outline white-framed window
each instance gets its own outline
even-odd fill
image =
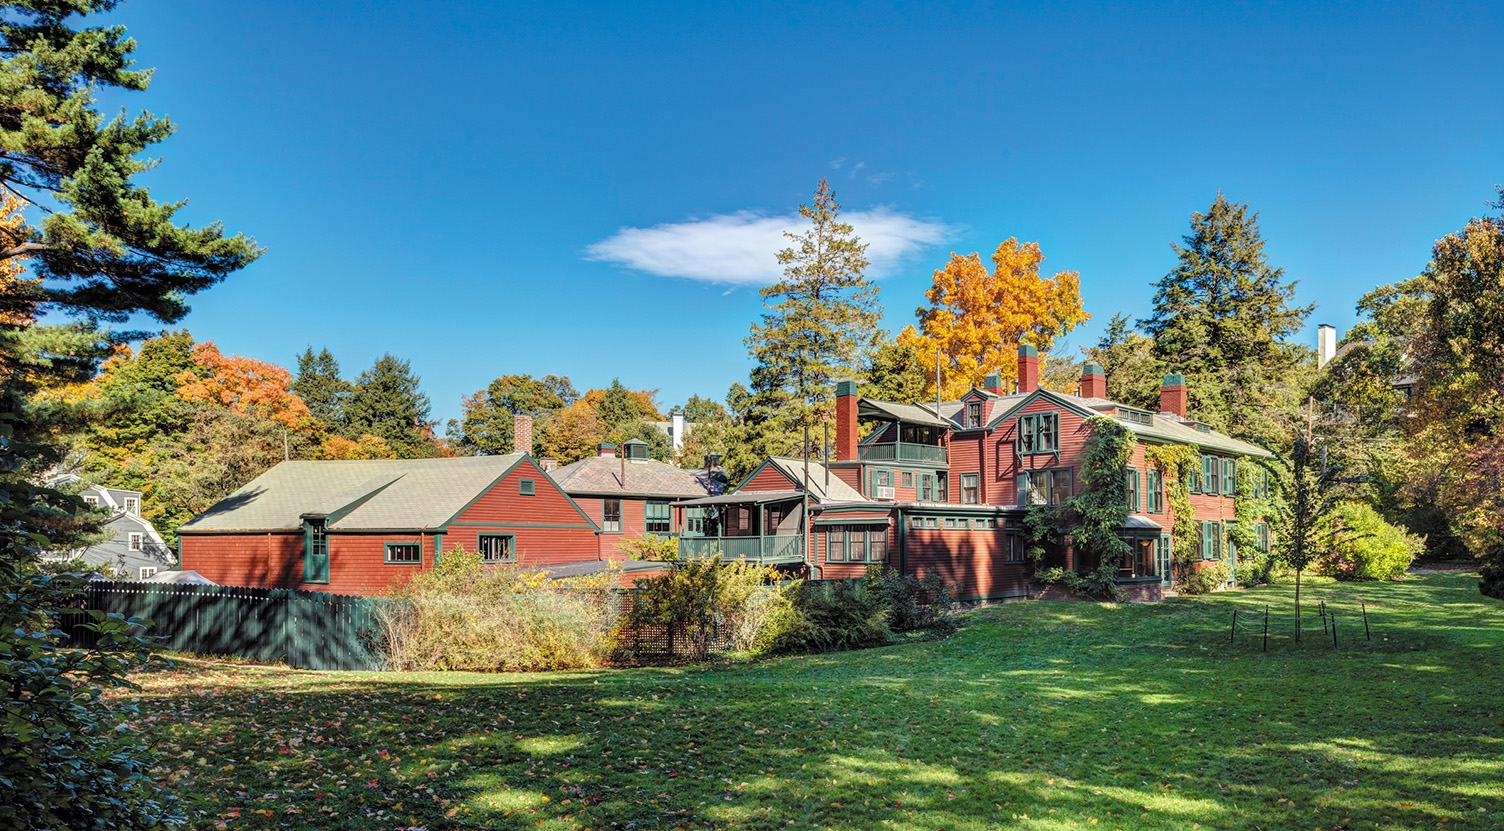
[[[141,567],[139,570],[139,580],[145,580],[154,576],[158,570],[156,567]]]
[[[422,549],[420,543],[413,542],[411,543],[385,543],[384,548],[385,552],[384,563],[389,564],[422,564]]]
[[[134,497],[124,497],[124,508],[125,512],[131,515],[139,515],[140,510],[139,503],[139,499]]]
[[[138,532],[133,532],[128,535],[128,548],[132,551],[141,551],[143,548],[143,534]]]
[[[608,533],[620,533],[622,529],[622,501],[618,498],[605,498],[603,502],[603,514],[602,531]]]
[[[85,504],[96,508],[99,504],[99,498],[95,495],[84,495],[82,498]]]

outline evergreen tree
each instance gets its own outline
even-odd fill
[[[298,358],[297,376],[290,389],[304,401],[313,417],[331,432],[340,433],[343,428],[345,403],[353,389],[353,385],[341,377],[337,361],[326,347],[316,354],[309,346]]]
[[[1311,369],[1310,350],[1286,340],[1301,328],[1314,306],[1293,306],[1297,281],[1287,280],[1283,270],[1269,265],[1256,213],[1250,213],[1247,203],[1230,203],[1220,192],[1206,213],[1193,213],[1190,233],[1175,247],[1179,264],[1157,283],[1153,315],[1139,323],[1154,340],[1153,356],[1169,370],[1185,374],[1194,417],[1226,432],[1252,434],[1270,442],[1282,440],[1297,421]]]
[[[7,716],[0,728],[0,779],[6,783],[6,799],[0,802],[0,826],[17,828],[170,827],[185,822],[177,803],[155,786],[148,750],[129,737],[122,710],[114,710],[105,690],[129,686],[128,670],[148,655],[144,643],[121,621],[102,621],[97,645],[86,651],[60,647],[49,630],[72,589],[34,571],[34,561],[56,521],[90,513],[80,499],[32,484],[34,475],[61,456],[59,448],[30,440],[57,428],[56,412],[30,406],[26,398],[51,383],[81,383],[96,368],[108,336],[93,330],[96,322],[124,323],[138,313],[171,324],[188,313],[187,298],[255,260],[262,250],[244,235],[226,237],[219,223],[196,229],[173,222],[182,202],[159,203],[134,179],[157,163],[142,154],[174,132],[172,123],[146,115],[106,119],[95,106],[96,92],[145,91],[152,72],[133,68],[134,43],[120,26],[75,28],[79,18],[114,9],[114,0],[3,2],[0,26],[0,188],[34,206],[36,222],[0,223],[0,320],[0,446],[0,520],[6,530],[0,539],[0,685],[9,690]],[[34,326],[39,313],[76,316],[83,325],[61,328]],[[23,262],[31,275],[17,279],[15,263]]]
[[[1120,313],[1111,318],[1106,329],[1095,346],[1085,348],[1081,351],[1091,361],[1103,367],[1106,375],[1108,399],[1154,412],[1159,412],[1161,383],[1164,372],[1160,363],[1154,354],[1153,340],[1133,330],[1126,316]]]
[[[381,437],[401,458],[424,458],[438,455],[438,449],[431,437],[429,398],[420,391],[420,378],[412,373],[410,363],[386,353],[369,369],[361,373],[345,406],[346,434],[352,438],[365,434]]]
[[[492,381],[487,388],[463,399],[461,420],[450,420],[447,431],[452,447],[458,452],[466,454],[496,455],[514,452],[514,415],[527,414],[539,419],[534,428],[536,445],[551,415],[568,406],[556,391],[569,393],[578,398],[567,378],[551,375],[539,380],[527,374],[503,376]]]
[[[758,416],[764,422],[774,422],[764,414],[780,413],[781,432],[813,428],[830,416],[835,380],[861,375],[882,335],[878,287],[865,278],[867,246],[858,239],[850,224],[839,221],[840,206],[826,179],[819,181],[812,204],[800,206],[799,213],[812,224],[803,234],[784,233],[795,245],[778,252],[777,259],[784,268],[784,278],[760,291],[767,310],[746,341],[755,364],[751,374],[752,389],[758,398]]]
[[[645,414],[637,402],[633,398],[630,391],[617,379],[613,379],[612,384],[605,392],[595,410],[608,430],[616,430],[643,418]]]
[[[907,403],[915,403],[927,399],[933,401],[933,385],[919,350],[913,343],[897,341],[884,341],[873,351],[865,382],[861,388],[861,395],[879,400]]]

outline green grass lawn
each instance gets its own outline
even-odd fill
[[[1340,620],[1336,649],[1317,621],[1298,645],[1282,621],[1265,655],[1253,634],[1228,644],[1228,623],[1234,607],[1291,614],[1291,585],[1140,605],[1040,602],[1013,604],[975,612],[952,638],[858,652],[710,667],[515,675],[324,673],[198,661],[142,676],[140,731],[159,738],[168,765],[158,773],[189,801],[194,827],[265,828],[813,828],[981,829],[998,826],[1049,829],[1504,829],[1504,603],[1480,596],[1473,575],[1430,575],[1390,584],[1309,583],[1307,597],[1353,613],[1366,600],[1374,640],[1352,616]]]

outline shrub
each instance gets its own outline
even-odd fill
[[[938,574],[920,579],[881,565],[871,565],[864,576],[868,590],[876,594],[889,611],[889,627],[896,632],[953,627],[954,623],[951,616],[956,603],[943,579]]]
[[[382,653],[390,668],[398,670],[522,671],[578,668],[598,665],[610,649],[609,634],[615,621],[615,569],[582,578],[555,581],[539,569],[486,566],[480,554],[456,548],[444,552],[434,569],[418,574],[391,595],[382,610],[383,639]]]
[[[1175,587],[1179,593],[1186,595],[1196,595],[1210,593],[1226,582],[1229,574],[1227,565],[1222,562],[1203,562],[1200,567],[1190,566],[1186,567],[1177,579]]]
[[[773,612],[772,590],[764,586],[777,575],[769,568],[745,561],[724,561],[718,556],[700,559],[679,559],[676,552],[664,552],[660,558],[670,565],[666,574],[637,580],[634,584],[631,608],[624,617],[618,640],[626,657],[639,659],[650,653],[701,661],[720,647],[742,652],[752,648],[764,620]]]
[[[1333,516],[1330,548],[1315,563],[1317,573],[1343,580],[1380,580],[1396,578],[1403,574],[1424,547],[1423,541],[1390,524],[1368,504],[1349,501],[1339,506]]]
[[[798,582],[784,588],[783,593],[789,601],[789,608],[775,621],[777,629],[761,641],[765,651],[777,653],[825,652],[886,644],[891,640],[890,611],[886,598],[866,580],[845,581]]]

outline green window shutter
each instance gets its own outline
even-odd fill
[[[1016,478],[1016,487],[1017,491],[1016,504],[1019,506],[1026,506],[1029,504],[1030,476],[1029,472],[1019,472]]]
[[[1199,523],[1201,535],[1202,559],[1211,559],[1212,551],[1212,530],[1211,523],[1203,521]]]
[[[1187,487],[1189,492],[1193,494],[1200,494],[1200,478],[1198,473],[1193,469],[1187,473]]]
[[[519,482],[519,494],[531,496],[536,494],[536,489],[535,480],[531,479],[521,479]]]
[[[1237,464],[1235,459],[1228,459],[1226,462],[1226,471],[1224,475],[1225,484],[1224,489],[1225,494],[1229,496],[1236,496],[1237,490]]]

